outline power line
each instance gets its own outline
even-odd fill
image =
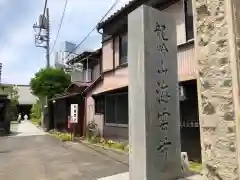
[[[87,35],[76,47],[72,52],[70,52],[66,58],[67,59],[80,45],[90,36],[92,32],[96,29],[97,25],[94,26],[94,27]],[[116,0],[110,8],[104,15],[100,20],[99,22],[102,22],[103,20],[114,7],[118,4],[120,0]]]
[[[65,11],[67,6],[68,0],[66,0],[65,3],[62,15],[60,23],[58,29],[56,37],[51,50],[50,53],[51,56],[51,52],[52,53],[54,49],[59,35],[60,31],[63,21],[65,15]]]

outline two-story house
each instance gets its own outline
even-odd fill
[[[180,90],[181,129],[182,143],[182,149],[189,147],[196,147],[195,152],[188,152],[193,157],[200,156],[200,140],[198,114],[197,92],[196,79],[196,69],[194,57],[194,43],[192,3],[192,0],[133,0],[104,21],[98,24],[97,28],[102,34],[102,61],[101,65],[102,71],[102,78],[91,85],[86,92],[87,107],[86,112],[87,122],[94,120],[98,125],[101,133],[103,137],[113,139],[128,139],[128,61],[134,61],[134,59],[129,59],[127,55],[128,37],[127,29],[128,25],[127,17],[129,13],[143,4],[146,4],[165,12],[169,12],[176,19],[177,33],[177,41],[178,51],[177,55],[178,59],[178,70]]]
[[[101,73],[101,60],[102,48],[92,52],[86,51],[72,59],[67,62],[70,66],[75,66],[70,74],[72,83],[70,85],[63,94],[57,96],[49,100],[49,104],[50,118],[51,119],[50,124],[50,129],[67,130],[68,128],[68,121],[70,113],[71,104],[78,104],[78,122],[75,126],[76,130],[76,134],[83,137],[85,128],[85,99],[82,95],[85,89],[89,87],[96,79],[98,79]]]

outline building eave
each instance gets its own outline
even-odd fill
[[[109,24],[114,21],[116,20],[116,18],[121,16],[124,15],[128,14],[139,6],[144,2],[147,0],[131,0],[130,2],[118,10],[112,15],[106,19],[107,20],[101,22],[97,24],[97,29],[98,31],[108,24]]]
[[[67,63],[68,64],[73,64],[78,62],[80,63],[84,63],[82,62],[86,61],[87,58],[89,58],[89,60],[93,59],[97,56],[101,56],[102,50],[102,48],[100,48],[95,51],[89,52],[91,51],[85,51],[79,55],[74,58],[69,60]]]
[[[124,19],[124,17],[125,17],[134,10],[144,4],[149,5],[154,7],[157,5],[163,6],[173,4],[181,0],[133,0],[118,10],[112,15],[105,20],[97,24],[97,30],[100,31],[100,29],[104,29],[107,26],[113,23],[118,21],[119,20]]]

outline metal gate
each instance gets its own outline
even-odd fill
[[[10,120],[8,118],[7,114],[7,110],[9,102],[9,99],[5,98],[4,99],[0,99],[0,136],[6,135],[10,133]]]

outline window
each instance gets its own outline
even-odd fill
[[[128,33],[124,34],[120,36],[119,37],[119,65],[121,65],[127,63],[127,55],[128,47],[127,43],[128,45],[127,34]]]
[[[98,113],[103,114],[104,112],[105,105],[104,102],[105,98],[104,100],[104,96],[98,96],[100,97],[96,97],[94,98],[95,102],[95,113],[97,114]]]
[[[192,4],[192,0],[184,0],[185,17],[185,21],[186,33],[186,39],[187,41],[193,39],[194,37],[193,22],[193,13]]]
[[[114,95],[110,95],[106,96],[106,109],[105,118],[105,122],[111,124],[120,124],[127,125],[128,123],[128,95],[126,94],[118,94]]]

